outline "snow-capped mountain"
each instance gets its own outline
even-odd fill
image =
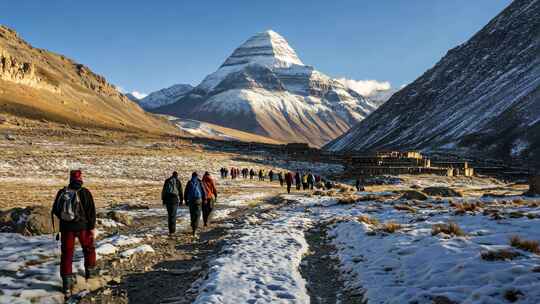
[[[539,156],[540,149],[540,0],[515,0],[508,7],[468,41],[451,50],[433,67],[411,84],[400,90],[376,111],[345,134],[324,147],[330,150],[361,151],[384,149],[421,149],[428,150],[449,149],[472,153],[482,152],[486,155],[502,157],[509,156]]]
[[[139,100],[140,106],[147,110],[152,109],[163,106],[168,105],[177,101],[184,96],[193,89],[193,86],[186,84],[177,84],[151,93],[145,97]]]
[[[153,111],[179,117],[200,120],[265,136],[285,142],[307,142],[318,147],[345,132],[353,125],[363,119],[375,109],[376,105],[343,84],[304,64],[282,36],[273,31],[267,31],[254,35],[234,51],[225,61],[217,71],[209,75],[196,87],[184,97],[173,104],[158,108]]]

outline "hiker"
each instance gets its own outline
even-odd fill
[[[314,189],[315,179],[314,175],[313,175],[310,170],[309,174],[308,172],[307,180],[308,186],[310,190],[313,190]]]
[[[285,180],[287,187],[287,193],[289,193],[290,195],[291,188],[293,181],[293,176],[291,172],[287,172],[285,175]]]
[[[250,175],[250,179],[253,180],[253,178],[255,175],[255,171],[251,168],[249,173]]]
[[[203,202],[206,201],[206,194],[202,185],[202,181],[199,178],[197,172],[192,172],[192,178],[188,182],[185,189],[184,194],[184,199],[189,208],[190,214],[191,223],[192,231],[192,235],[195,239],[196,233],[201,215],[201,207]]]
[[[182,185],[178,177],[178,173],[175,171],[170,175],[172,176],[165,180],[162,191],[162,196],[161,194],[163,204],[166,207],[168,216],[168,223],[169,235],[173,235],[176,231],[176,221],[177,213],[179,205],[181,205],[183,201]]]
[[[270,182],[273,182],[274,177],[274,173],[273,170],[270,170],[269,173],[269,178]]]
[[[262,169],[260,169],[259,172],[259,181],[263,181],[265,179],[263,178],[264,174]]]
[[[230,173],[231,179],[235,180],[233,179],[235,179],[234,168],[232,168],[230,169]]]
[[[364,182],[364,179],[362,178],[357,178],[356,181],[355,186],[357,191],[365,191],[365,187],[363,186]]]
[[[72,170],[70,173],[69,185],[58,191],[51,211],[51,215],[55,215],[60,220],[61,250],[60,273],[62,280],[62,290],[66,298],[72,295],[74,287],[76,283],[76,276],[72,271],[72,265],[76,238],[78,239],[83,251],[85,271],[85,277],[87,280],[97,275],[96,267],[95,236],[96,212],[93,198],[91,192],[87,189],[82,187],[83,183],[81,170]],[[53,231],[54,229],[54,217],[53,219]]]
[[[284,185],[284,178],[282,172],[279,172],[278,174],[278,178],[280,185],[280,187],[283,187]]]
[[[299,172],[297,171],[295,175],[295,179],[296,189],[299,190],[301,189],[301,177]]]
[[[307,174],[303,174],[302,177],[302,186],[303,190],[307,190],[308,188],[308,176]]]
[[[211,177],[209,172],[205,172],[203,176],[202,182],[204,190],[206,194],[206,199],[203,203],[202,206],[203,222],[205,227],[207,226],[210,215],[214,207],[217,200],[217,191],[214,180]]]

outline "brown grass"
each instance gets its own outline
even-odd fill
[[[343,197],[339,199],[338,200],[338,204],[346,205],[349,204],[356,204],[354,203],[358,202],[358,198],[359,197],[350,195],[350,196]]]
[[[512,260],[523,255],[518,252],[510,249],[501,249],[499,250],[486,251],[481,253],[481,258],[484,260],[489,261],[508,260]]]
[[[379,225],[379,220],[375,218],[370,217],[366,215],[361,215],[356,219],[360,222],[367,223],[365,224],[377,226]]]
[[[397,210],[403,211],[407,211],[411,213],[416,213],[416,209],[408,205],[394,205],[393,208]]]
[[[441,233],[444,233],[449,235],[458,236],[463,236],[465,235],[464,231],[460,228],[458,224],[454,222],[449,222],[445,224],[434,224],[432,227],[432,235],[437,235]]]
[[[394,233],[399,230],[403,228],[402,225],[394,221],[388,221],[390,222],[386,222],[380,226],[380,230],[385,232],[388,233]]]
[[[510,239],[510,245],[513,247],[536,254],[540,254],[540,244],[538,241],[532,240],[526,240],[517,235],[513,235]]]
[[[463,215],[467,213],[468,212],[475,212],[480,210],[478,209],[482,207],[482,204],[478,202],[479,203],[471,203],[465,202],[463,203],[450,203],[450,206],[454,207],[456,216],[457,215]]]

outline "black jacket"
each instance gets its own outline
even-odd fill
[[[181,204],[183,201],[183,192],[181,183],[179,179],[171,176],[171,177],[166,180],[165,179],[164,185],[162,191],[162,198],[163,204]],[[176,181],[176,186],[178,190],[179,195],[175,195],[170,193],[166,193],[166,187],[168,182],[173,179],[177,180]]]
[[[96,222],[96,211],[94,201],[91,192],[87,189],[83,187],[70,185],[69,188],[77,190],[79,187],[79,191],[78,193],[81,204],[84,211],[85,218],[80,221],[76,222],[66,222],[60,219],[60,232],[74,232],[86,230],[91,230],[95,228]],[[60,189],[56,195],[55,202],[59,199],[60,195],[63,193],[64,189]]]

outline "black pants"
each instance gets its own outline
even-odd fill
[[[301,185],[298,181],[296,184],[296,188],[297,190],[301,190]]]
[[[166,202],[165,205],[167,210],[168,216],[168,225],[169,233],[175,233],[176,231],[176,219],[178,207],[178,202]]]
[[[287,193],[290,193],[291,189],[291,187],[292,185],[288,183],[287,184]]]
[[[215,199],[211,199],[206,202],[202,204],[202,212],[204,225],[206,226],[208,223],[210,215],[214,207],[215,201]]]
[[[198,228],[201,215],[201,209],[202,201],[201,199],[197,199],[189,202],[190,217],[191,221],[191,226],[194,233]]]

